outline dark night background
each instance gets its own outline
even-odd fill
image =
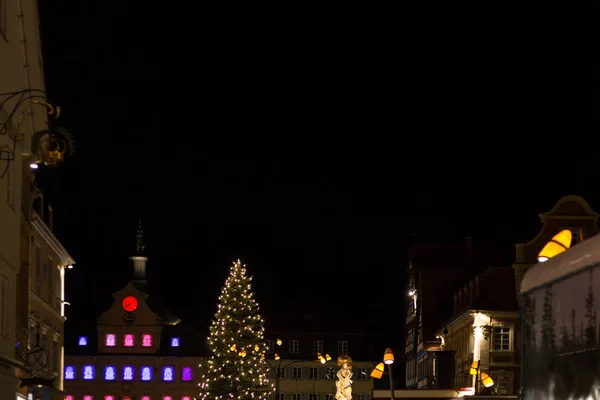
[[[596,211],[600,211],[599,168],[586,151],[598,146],[598,74],[575,59],[568,64],[557,55],[566,45],[517,20],[509,29],[502,23],[489,20],[440,28],[430,15],[392,18],[385,9],[347,19],[338,15],[294,19],[282,9],[277,19],[253,9],[251,16],[240,10],[188,10],[181,4],[171,11],[166,4],[134,7],[132,2],[52,2],[41,2],[41,23],[49,101],[64,108],[59,122],[75,135],[76,153],[59,170],[38,170],[38,180],[55,207],[55,233],[77,262],[67,279],[68,330],[81,321],[94,319],[111,304],[111,294],[125,285],[133,270],[130,264],[136,221],[142,219],[146,235],[151,281],[159,284],[166,303],[182,320],[205,328],[216,307],[216,298],[232,260],[240,258],[249,266],[264,316],[287,307],[309,312],[317,304],[346,308],[373,338],[377,347],[402,347],[404,288],[408,241],[461,241],[470,232],[475,247],[478,240],[498,240],[507,246],[507,264],[514,259],[513,243],[530,240],[540,227],[537,214],[549,210],[562,195],[581,194]],[[593,101],[594,124],[589,124]]]

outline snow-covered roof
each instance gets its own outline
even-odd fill
[[[544,285],[555,281],[572,274],[587,267],[600,263],[600,233],[580,243],[566,251],[552,258],[545,262],[536,264],[525,275],[521,284],[521,293],[525,293]]]

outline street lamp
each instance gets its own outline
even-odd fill
[[[478,361],[473,361],[469,371],[470,375],[475,376],[474,394],[477,395],[478,393],[478,384],[480,380],[484,387],[488,388],[494,385],[494,382],[490,376],[486,373],[480,371],[480,360],[476,360]]]
[[[387,374],[389,375],[390,388],[391,398],[393,400],[395,399],[394,392],[393,378],[392,371],[392,365],[395,361],[393,352],[392,352],[391,348],[387,348],[384,353],[383,362],[378,364],[371,373],[371,377],[377,379],[381,379],[385,371],[385,365],[389,366]]]

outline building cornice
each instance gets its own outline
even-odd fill
[[[31,220],[32,225],[35,230],[50,247],[55,253],[58,257],[59,261],[61,267],[68,265],[74,264],[75,262],[71,256],[54,235],[41,218],[37,213],[33,212],[32,221]]]
[[[66,317],[61,316],[60,313],[55,310],[48,304],[34,293],[30,291],[30,294],[31,298],[35,299],[42,307],[50,313],[56,318],[63,322],[66,321]]]

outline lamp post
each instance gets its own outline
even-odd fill
[[[494,382],[490,376],[486,373],[480,371],[480,360],[476,360],[478,361],[473,361],[469,371],[470,375],[475,377],[474,391],[474,395],[478,395],[478,390],[479,382],[483,383],[483,386],[487,388],[493,386]]]
[[[378,364],[371,373],[371,377],[377,379],[381,379],[385,371],[385,365],[389,366],[388,367],[388,371],[390,387],[391,400],[395,400],[393,379],[392,370],[392,365],[394,362],[394,355],[391,348],[387,348],[384,353],[383,362]]]

